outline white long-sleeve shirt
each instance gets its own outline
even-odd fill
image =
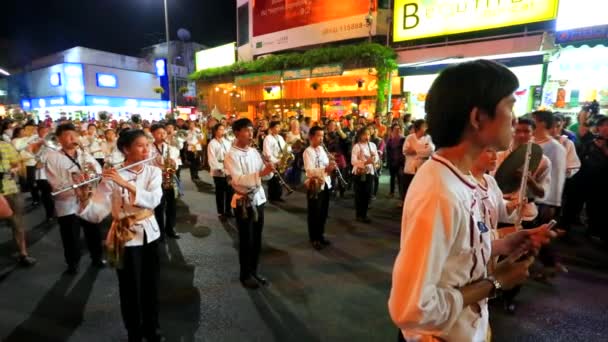
[[[41,163],[41,167],[37,168],[36,170],[36,174],[35,176],[36,180],[47,180],[46,169],[46,165],[48,158],[49,153],[54,150],[51,148],[47,146],[46,142],[43,142],[42,146],[41,146],[36,154],[35,154],[37,162]]]
[[[92,155],[96,159],[103,159],[104,155],[102,147],[103,140],[97,136],[83,135],[80,139],[82,145],[86,152]]]
[[[409,174],[415,174],[420,167],[431,155],[435,148],[430,135],[424,135],[419,140],[414,132],[406,137],[403,147],[403,154],[406,158],[405,159],[404,173]],[[407,152],[410,149],[414,149],[416,152],[411,154]]]
[[[150,158],[154,157],[157,158],[153,160],[149,163],[162,169],[164,167],[165,157],[168,152],[170,159],[174,162],[176,166],[179,165],[178,162],[180,158],[179,154],[179,150],[174,147],[167,144],[163,142],[160,146],[155,145],[157,144],[152,143],[150,147],[150,151],[149,156]]]
[[[566,169],[567,167],[566,175],[568,179],[573,176],[580,170],[581,164],[580,160],[576,151],[574,143],[565,135],[561,135],[558,139],[561,145],[565,148],[566,152]]]
[[[74,160],[80,165],[80,169],[77,164],[69,158],[61,151],[49,151],[47,156],[46,171],[47,178],[53,191],[56,191],[74,184],[72,176],[72,173],[81,173],[85,162],[94,166],[96,174],[102,173],[101,165],[89,154],[77,151]],[[60,217],[78,213],[79,205],[75,192],[72,190],[61,193],[54,197],[57,216]]]
[[[124,154],[118,150],[116,142],[110,142],[104,141],[102,144],[102,148],[104,155],[104,159],[105,163],[109,163],[112,168],[124,162]]]
[[[507,202],[504,198],[502,192],[493,176],[486,174],[483,175],[486,185],[478,182],[477,187],[478,194],[484,221],[488,227],[490,227],[493,233],[495,233],[498,227],[498,223],[513,220],[514,211],[509,215],[507,208]],[[498,238],[498,234],[494,234],[494,238]]]
[[[227,139],[223,137],[219,140],[214,138],[209,143],[207,148],[207,152],[208,160],[212,176],[217,177],[225,177],[226,175],[224,164],[225,156],[230,150],[232,145],[232,143]]]
[[[352,150],[351,159],[351,163],[353,167],[352,171],[354,175],[358,168],[366,168],[366,174],[375,174],[376,171],[374,165],[376,163],[379,161],[378,153],[375,144],[369,142],[367,143],[358,143],[353,146]],[[374,164],[365,165],[365,163],[369,157],[373,156],[373,160]]]
[[[287,152],[291,152],[291,148],[287,145],[282,136],[278,134],[276,135],[269,134],[265,138],[263,144],[263,154],[268,157],[271,163],[275,164],[280,161],[281,155],[287,146]]]
[[[39,140],[38,134],[33,136],[25,137],[14,139],[12,142],[15,148],[19,153],[21,159],[25,166],[35,166],[36,162],[35,155],[28,149],[29,145]]]
[[[231,186],[236,192],[234,196],[241,196],[246,194],[251,201],[251,205],[258,206],[264,204],[266,200],[265,192],[262,186],[262,179],[267,180],[272,178],[272,173],[263,178],[259,174],[265,167],[264,163],[259,152],[253,148],[242,149],[233,145],[224,160],[225,171],[231,176]],[[233,199],[233,207],[235,202]]]
[[[484,341],[489,325],[487,303],[485,299],[477,303],[481,309],[481,313],[474,312],[471,307],[463,307],[463,296],[458,289],[486,277],[488,260],[491,254],[491,239],[489,228],[484,225],[479,203],[476,199],[476,183],[472,176],[463,174],[452,164],[441,156],[433,155],[430,160],[422,165],[412,182],[404,202],[400,250],[394,266],[392,287],[388,304],[391,318],[401,330],[406,340],[419,341],[430,341],[434,336],[449,341]]]
[[[199,129],[195,128],[194,130],[188,130],[188,133],[186,138],[186,142],[184,142],[188,144],[188,151],[202,151],[202,146],[200,142],[203,137],[203,136]]]
[[[550,187],[545,192],[545,196],[541,199],[537,200],[538,203],[555,206],[561,206],[563,192],[567,173],[566,154],[566,149],[558,142],[554,138],[550,138],[545,141],[537,142],[543,148],[543,153],[551,162],[551,178]]]
[[[304,164],[304,168],[306,172],[306,176],[309,178],[317,178],[324,179],[326,185],[328,189],[331,189],[331,179],[330,175],[325,172],[325,168],[329,165],[329,158],[323,147],[319,146],[315,148],[310,146],[306,148],[303,154]]]
[[[137,172],[130,170],[124,170],[119,172],[120,176],[124,178],[127,182],[135,184],[136,190],[136,194],[133,202],[131,202],[130,193],[125,189],[115,184],[113,181],[105,179],[101,181],[88,204],[78,215],[87,221],[95,223],[99,223],[111,213],[113,217],[120,218],[134,214],[142,209],[148,209],[153,211],[159,204],[163,194],[161,186],[162,178],[160,169],[150,165],[144,165],[142,169]],[[135,246],[142,246],[144,243],[144,232],[148,243],[157,240],[160,236],[159,226],[153,214],[146,219],[136,222],[132,228],[135,233],[134,238],[125,244],[126,247]]]

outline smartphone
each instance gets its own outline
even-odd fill
[[[547,225],[547,229],[550,230],[551,230],[556,226],[557,222],[556,220],[551,220]]]

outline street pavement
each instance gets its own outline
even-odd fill
[[[334,244],[318,253],[308,244],[305,195],[299,190],[279,205],[267,205],[260,272],[271,281],[270,287],[254,291],[243,289],[238,280],[237,235],[234,220],[221,224],[215,213],[212,181],[205,172],[200,172],[204,182],[196,185],[189,181],[187,172],[181,172],[185,182],[185,193],[178,207],[178,223],[176,229],[181,235],[181,240],[170,240],[162,246],[160,309],[161,326],[169,341],[395,341],[398,334],[387,313],[387,300],[391,283],[391,270],[399,245],[401,211],[396,199],[387,199],[385,179],[370,212],[373,224],[356,223],[352,195],[347,193],[347,199],[332,200],[326,235]],[[31,208],[26,216],[31,254],[40,261],[33,269],[16,268],[11,255],[15,252],[8,227],[0,228],[0,337],[6,342],[63,341],[126,341],[126,334],[121,321],[116,274],[111,268],[99,270],[88,267],[88,256],[82,257],[81,272],[76,276],[63,276],[64,264],[58,226],[43,224],[42,208]],[[570,271],[548,284],[529,281],[519,297],[519,310],[516,316],[505,315],[499,303],[492,306],[492,324],[495,341],[608,341],[608,262],[608,254],[600,243],[588,241],[578,236],[574,244],[560,244],[560,251]]]

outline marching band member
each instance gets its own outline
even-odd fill
[[[553,129],[551,129],[551,136],[557,140],[566,150],[566,183],[564,193],[568,187],[568,180],[572,177],[579,171],[581,166],[581,162],[578,156],[575,146],[574,142],[570,139],[568,135],[562,134],[563,130],[563,124],[564,118],[560,115],[554,114],[555,123]]]
[[[31,194],[32,204],[33,206],[37,206],[40,201],[40,197],[39,190],[36,185],[36,158],[33,152],[34,143],[38,140],[35,127],[33,123],[27,122],[21,131],[23,135],[18,138],[13,140],[13,144],[20,155],[21,161],[25,170],[25,174],[24,174],[27,187]]]
[[[231,177],[231,184],[235,192],[232,199],[231,206],[234,210],[239,233],[239,246],[240,280],[244,287],[251,289],[259,288],[259,284],[266,285],[268,281],[257,272],[261,247],[262,233],[264,222],[264,206],[266,198],[262,185],[262,181],[271,178],[274,168],[270,162],[265,162],[257,150],[250,146],[253,140],[253,125],[249,119],[244,118],[235,121],[232,126],[236,139],[234,144],[226,156],[224,162],[226,171]]]
[[[371,223],[367,215],[369,204],[371,197],[373,181],[373,177],[376,171],[375,165],[379,162],[378,152],[375,145],[370,142],[370,133],[368,129],[364,127],[357,132],[355,139],[356,143],[352,148],[351,163],[353,167],[353,173],[355,197],[356,217],[358,222]]]
[[[101,147],[104,155],[104,167],[114,167],[124,162],[124,155],[118,150],[116,132],[112,129],[106,129],[104,132],[105,139],[102,143]]]
[[[176,188],[175,173],[179,156],[179,151],[165,142],[166,136],[166,132],[164,126],[160,124],[156,124],[151,127],[151,133],[154,139],[150,153],[150,157],[156,157],[152,164],[160,168],[162,172],[162,187],[163,195],[159,204],[155,209],[155,216],[161,232],[161,240],[163,240],[165,235],[174,239],[179,239],[179,235],[175,232],[176,216],[176,203],[177,193]]]
[[[426,134],[427,126],[425,119],[414,120],[413,127],[414,132],[408,135],[403,146],[403,154],[405,155],[404,178],[402,195],[405,196],[412,180],[417,171],[422,165],[431,155],[434,149],[434,145],[430,135]]]
[[[510,239],[493,250],[489,230],[483,220],[480,204],[476,199],[475,181],[470,174],[472,165],[486,147],[504,149],[508,147],[511,136],[512,111],[515,100],[513,93],[518,87],[517,77],[505,67],[489,61],[479,60],[453,66],[444,70],[433,83],[427,97],[426,106],[428,124],[438,149],[428,162],[423,164],[412,183],[404,205],[402,221],[401,246],[394,266],[392,287],[388,305],[391,317],[400,330],[399,341],[488,341],[489,321],[487,300],[501,290],[510,288],[525,281],[533,258],[518,260],[525,253],[533,249],[530,245],[538,235],[538,242],[546,242],[551,233],[544,227],[534,234],[526,233],[519,234],[520,239]],[[488,274],[487,266],[491,256],[500,254],[510,256],[497,265],[492,275]]]
[[[196,126],[196,122],[189,122],[188,133],[186,141],[188,148],[187,153],[187,158],[190,164],[190,170],[191,180],[194,182],[201,181],[198,174],[200,165],[200,154],[202,150],[202,146],[201,141],[204,139],[200,131]]]
[[[16,180],[17,171],[20,165],[20,158],[18,153],[15,149],[13,145],[4,141],[0,141],[0,193],[6,199],[11,210],[12,214],[7,217],[9,225],[12,229],[13,236],[19,253],[18,260],[18,264],[24,266],[32,266],[38,261],[29,255],[27,249],[27,242],[25,228],[23,219],[25,215],[23,200],[19,193],[19,189]]]
[[[229,174],[227,176],[224,166],[225,155],[230,151],[232,144],[229,140],[224,137],[225,131],[225,126],[222,124],[216,124],[212,129],[213,138],[209,143],[207,147],[208,160],[209,162],[211,175],[213,176],[215,187],[215,196],[218,216],[223,220],[233,216],[231,212],[231,203],[233,192],[228,181]]]
[[[76,191],[67,191],[55,196],[55,206],[59,224],[65,259],[68,267],[66,273],[71,275],[78,273],[80,257],[80,228],[82,227],[90,254],[93,266],[104,267],[106,263],[102,256],[101,234],[99,225],[85,220],[77,216],[79,201]],[[53,190],[59,190],[74,184],[75,178],[74,174],[83,174],[93,170],[96,174],[101,174],[101,167],[92,156],[77,149],[78,137],[75,126],[69,123],[59,125],[56,130],[56,136],[62,148],[58,151],[50,151],[47,157],[46,170],[47,179]]]
[[[264,139],[263,146],[263,154],[273,165],[277,166],[281,159],[283,153],[291,153],[291,149],[285,142],[282,136],[278,135],[282,126],[279,120],[270,122],[268,134]],[[268,185],[269,199],[272,203],[274,201],[281,202],[285,201],[281,198],[282,194],[282,187],[279,181],[278,175],[274,175],[274,177],[268,181]]]
[[[93,156],[99,164],[103,167],[104,163],[104,158],[105,156],[102,149],[102,140],[98,137],[97,130],[97,126],[92,123],[88,124],[86,132],[81,136],[81,145],[87,153]]]
[[[167,135],[167,139],[168,143],[179,151],[180,151],[180,157],[178,160],[176,175],[179,181],[180,177],[180,174],[182,166],[183,165],[181,152],[184,146],[184,140],[179,138],[176,131],[174,123],[170,121],[165,124],[165,128]]]
[[[111,214],[113,222],[106,240],[106,246],[117,269],[121,311],[124,325],[128,332],[128,342],[140,342],[144,338],[148,341],[163,341],[159,325],[158,295],[160,271],[157,241],[160,236],[159,227],[154,217],[154,210],[161,201],[162,193],[161,183],[162,178],[160,169],[152,165],[142,164],[119,172],[113,168],[103,169],[103,179],[91,197],[80,204],[78,215],[85,220],[98,223]],[[118,139],[117,146],[125,155],[125,166],[147,159],[149,152],[148,140],[142,130],[130,130],[122,133]]]
[[[309,237],[311,243],[314,249],[319,250],[331,244],[324,236],[326,219],[328,215],[331,184],[331,174],[337,167],[335,162],[330,162],[329,157],[322,145],[324,136],[323,129],[317,125],[309,129],[309,136],[310,146],[304,150],[303,160],[307,178],[306,183],[308,190],[308,198],[307,202],[308,214],[307,218]]]
[[[39,140],[33,144],[33,152],[35,153],[36,161],[36,184],[40,192],[41,201],[45,209],[46,219],[48,221],[52,220],[55,216],[55,204],[51,194],[52,190],[47,178],[45,167],[48,157],[49,152],[52,151],[52,147],[47,146],[45,139],[48,134],[50,129],[45,126],[38,126],[38,134]]]

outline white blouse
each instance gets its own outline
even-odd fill
[[[240,196],[248,196],[251,201],[252,205],[259,206],[266,202],[265,192],[262,186],[262,178],[259,173],[266,167],[259,152],[253,148],[242,149],[233,145],[228,153],[225,157],[224,164],[226,171],[231,177],[231,185],[236,192],[233,198],[233,207],[235,207],[235,203],[234,199]],[[272,173],[263,178],[265,181],[273,177]]]
[[[326,185],[328,189],[331,189],[331,179],[330,175],[325,172],[325,168],[329,165],[329,158],[323,147],[319,146],[315,148],[310,145],[304,152],[303,156],[304,162],[304,168],[306,171],[306,176],[309,178],[317,178],[324,179]]]
[[[150,150],[149,157],[152,158],[152,157],[156,158],[149,163],[162,169],[164,166],[164,159],[167,153],[168,153],[170,160],[171,158],[177,167],[178,167],[180,158],[179,154],[179,150],[176,148],[167,144],[168,143],[162,143],[160,147],[155,144],[153,142],[150,146]]]
[[[403,153],[406,158],[405,160],[404,173],[409,175],[415,174],[420,167],[431,155],[435,147],[431,139],[430,135],[424,135],[419,140],[414,132],[406,137],[403,147]],[[415,150],[415,154],[409,154],[405,152],[410,148]]]
[[[224,165],[225,155],[230,151],[232,144],[229,140],[223,137],[221,140],[213,139],[209,142],[207,150],[208,160],[212,176],[217,177],[225,177],[226,175],[225,169]]]
[[[130,192],[114,183],[113,181],[105,179],[100,183],[94,192],[93,196],[88,204],[78,215],[87,221],[95,223],[99,223],[106,217],[111,214],[114,218],[122,218],[134,214],[142,209],[148,209],[153,211],[160,203],[163,194],[161,186],[162,179],[160,169],[150,165],[144,165],[142,169],[137,172],[130,170],[124,170],[119,172],[120,176],[124,178],[127,182],[135,184],[136,192],[133,203],[131,203]],[[159,227],[153,214],[146,219],[136,222],[132,228],[135,232],[134,238],[125,244],[126,247],[133,246],[142,246],[144,243],[144,232],[147,243],[157,240],[160,236]]]
[[[367,143],[358,143],[353,146],[352,150],[351,159],[351,163],[353,167],[353,175],[357,168],[366,168],[366,174],[375,174],[375,168],[374,166],[379,160],[377,149],[374,143],[369,142]],[[372,155],[374,164],[369,164],[365,165],[366,160]]]

